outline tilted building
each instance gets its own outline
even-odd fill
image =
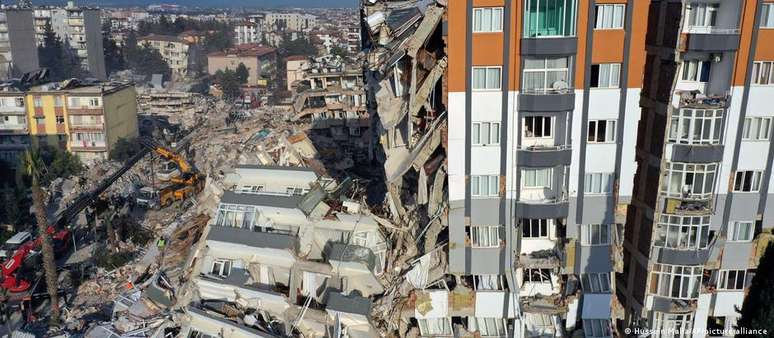
[[[618,296],[626,310],[622,325],[633,330],[650,328],[673,337],[704,337],[709,332],[721,336],[733,336],[742,303],[774,224],[774,206],[768,198],[772,194],[771,170],[774,159],[774,149],[771,145],[772,112],[770,99],[774,93],[772,67],[774,56],[774,4],[762,1],[732,0],[728,1],[650,1],[648,18],[646,77],[641,98],[642,116],[638,129],[637,153],[638,170],[635,176],[632,208],[628,211],[625,235],[623,269],[616,280]]]

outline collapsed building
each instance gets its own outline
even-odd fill
[[[229,189],[224,192],[197,248],[192,273],[193,290],[190,303],[185,309],[185,318],[181,333],[186,337],[204,335],[227,337],[302,335],[306,337],[328,337],[332,332],[344,332],[351,336],[373,336],[374,331],[369,319],[373,296],[385,292],[379,277],[384,272],[387,244],[374,217],[361,210],[358,203],[339,196],[342,187],[317,175],[309,168],[254,165],[241,165],[225,175],[224,184]]]
[[[335,170],[346,170],[354,167],[356,163],[368,163],[373,159],[371,125],[371,119],[367,111],[362,68],[339,59],[327,60],[319,58],[307,64],[303,70],[302,81],[298,83],[293,105],[296,120],[309,124],[309,136],[324,155],[323,159],[332,163]]]

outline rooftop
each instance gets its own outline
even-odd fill
[[[240,169],[258,169],[267,170],[288,171],[311,172],[315,172],[311,168],[305,167],[280,166],[274,165],[270,165],[248,164],[240,164],[235,166],[235,168]]]
[[[187,43],[186,41],[179,37],[178,36],[170,35],[149,34],[149,35],[141,37],[136,40],[141,41],[163,41],[170,42],[183,43]]]
[[[268,195],[252,194],[246,194],[236,193],[232,191],[225,191],[221,199],[221,203],[261,206],[284,208],[290,209],[297,208],[302,199],[301,196]]]
[[[224,51],[215,52],[208,54],[208,56],[215,57],[229,56],[248,57],[257,57],[267,55],[275,52],[277,49],[270,47],[262,46],[258,44],[240,44],[242,45],[237,45]]]

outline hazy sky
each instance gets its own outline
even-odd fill
[[[192,6],[213,7],[219,7],[230,6],[234,8],[249,7],[337,7],[355,7],[360,0],[236,0],[232,1],[214,0],[76,0],[76,4],[86,5],[117,6],[145,6],[151,4],[176,4]],[[33,4],[65,4],[67,0],[33,0]]]

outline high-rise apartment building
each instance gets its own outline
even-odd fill
[[[75,6],[73,1],[69,1],[65,7],[46,7],[36,8],[34,12],[35,19],[34,24],[38,45],[43,45],[46,25],[50,25],[52,29],[74,52],[84,69],[100,80],[106,79],[106,73],[103,47],[102,28],[99,9]]]
[[[34,71],[39,68],[39,63],[37,46],[35,43],[35,32],[33,28],[33,15],[32,10],[19,8],[5,8],[0,10],[0,79],[6,79],[20,76],[25,73]]]
[[[625,234],[623,270],[615,278],[618,296],[626,311],[622,323],[624,327],[654,329],[657,337],[704,337],[710,332],[730,337],[740,314],[734,309],[741,306],[774,222],[774,200],[768,199],[774,188],[771,183],[774,149],[771,145],[772,118],[771,98],[774,93],[774,3],[750,0],[725,0],[721,1],[650,1],[648,17],[646,76],[641,99],[642,110],[636,149],[638,168],[634,183],[632,207],[628,210]]]
[[[462,322],[468,331],[483,330],[526,337],[568,335],[582,329],[587,337],[611,336],[615,304],[612,294],[623,232],[622,212],[631,201],[633,177],[636,169],[634,150],[640,113],[639,100],[645,60],[646,15],[647,1],[528,0],[516,1],[465,1],[448,2],[448,29],[449,199],[449,272],[457,276],[464,286],[484,296],[493,290],[505,290],[508,302],[491,305],[496,308],[461,319],[451,312],[443,320],[451,325],[426,324],[428,328],[452,327],[452,323]]]

